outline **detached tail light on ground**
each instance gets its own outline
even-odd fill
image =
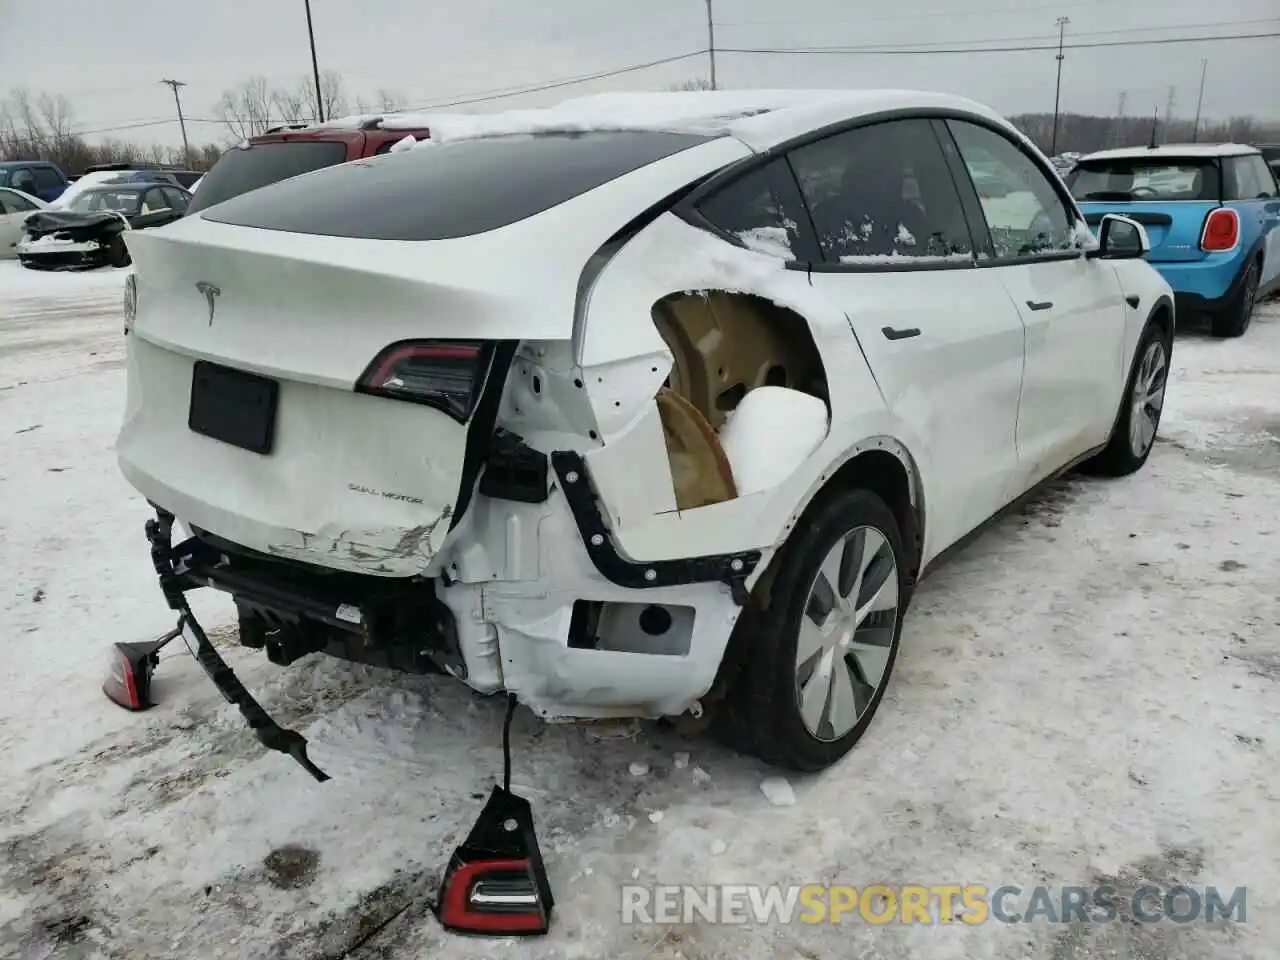
[[[441,926],[453,932],[489,936],[537,936],[548,932],[554,900],[537,841],[530,802],[510,792],[510,729],[516,698],[510,694],[503,730],[504,785],[495,787],[465,841],[455,851],[446,870],[439,892],[436,913]]]
[[[113,645],[106,679],[102,688],[105,695],[116,704],[133,711],[147,710],[154,704],[150,697],[150,686],[154,671],[159,661],[158,650],[177,634],[173,631],[157,641],[147,642],[117,643]]]
[[[1233,208],[1221,207],[1210,211],[1205,220],[1200,243],[1201,249],[1206,252],[1222,252],[1232,250],[1238,244],[1240,235],[1240,225],[1238,213]]]
[[[460,422],[467,422],[478,400],[490,362],[491,352],[488,344],[482,342],[433,340],[400,342],[387,347],[373,360],[356,385],[359,392],[429,405],[441,410]]]

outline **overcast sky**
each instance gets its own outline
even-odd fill
[[[92,131],[173,117],[173,95],[157,81],[166,77],[187,82],[182,94],[192,142],[225,138],[225,129],[207,122],[222,91],[256,72],[276,83],[293,83],[310,72],[303,0],[57,0],[53,3],[0,0],[0,96],[16,85],[63,93],[71,101],[77,130]],[[702,49],[707,45],[705,0],[444,0],[311,0],[320,67],[340,71],[354,94],[390,89],[412,107],[598,72]],[[902,0],[892,3],[836,0],[714,0],[717,46],[729,48],[914,45],[944,50],[958,46],[1036,46],[1056,42],[1056,17],[1068,15],[1067,44],[1280,32],[1280,0],[1021,0]],[[1246,114],[1280,119],[1280,37],[1247,40],[1066,50],[1061,104],[1064,111],[1112,114],[1126,90],[1126,113],[1149,115],[1157,105],[1163,114],[1170,87],[1176,87],[1174,114],[1194,116],[1203,58],[1209,59],[1203,113],[1212,118]],[[979,99],[1006,113],[1052,110],[1056,64],[1053,50],[1022,52],[874,56],[863,54],[770,55],[723,52],[718,58],[718,81],[723,88],[890,86],[946,90]],[[705,56],[603,80],[469,107],[536,106],[590,91],[654,89],[708,73]],[[92,135],[178,143],[177,124],[171,123]]]

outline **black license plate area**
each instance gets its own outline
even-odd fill
[[[197,361],[193,368],[188,426],[194,432],[255,453],[266,455],[272,452],[279,387],[278,381],[203,361]]]

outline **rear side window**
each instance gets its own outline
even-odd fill
[[[237,148],[227,151],[206,175],[197,197],[193,199],[189,211],[194,212],[278,181],[344,162],[347,150],[346,143],[329,141],[277,141],[255,144],[243,149]]]
[[[1102,202],[1219,201],[1222,180],[1214,160],[1200,158],[1144,160],[1137,158],[1084,160],[1067,175],[1066,182],[1074,198],[1079,202]]]
[[[265,229],[348,238],[422,241],[463,237],[490,231],[523,220],[649,164],[703,142],[705,137],[667,133],[629,131],[506,136],[432,144],[406,152],[377,156],[324,170],[302,179],[282,182],[259,194],[228,202],[206,218],[220,222]],[[217,166],[197,193],[193,208],[201,205]]]
[[[756,168],[705,198],[697,206],[698,213],[717,228],[734,237],[751,249],[790,260],[798,238],[796,223],[785,215],[782,203],[775,186],[777,176],[790,176],[784,160],[776,160],[765,166]]]
[[[1240,200],[1268,199],[1276,195],[1276,186],[1273,175],[1262,156],[1258,154],[1231,158],[1234,177],[1234,188],[1229,199]]]
[[[793,150],[790,159],[827,260],[850,264],[899,263],[945,260],[965,261],[972,258],[972,243],[961,201],[929,119],[884,122],[835,135]]]

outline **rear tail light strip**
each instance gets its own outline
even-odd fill
[[[492,345],[484,341],[417,340],[399,342],[386,347],[370,364],[355,386],[358,392],[423,404],[437,408],[461,423],[467,422],[475,410],[492,360]]]

